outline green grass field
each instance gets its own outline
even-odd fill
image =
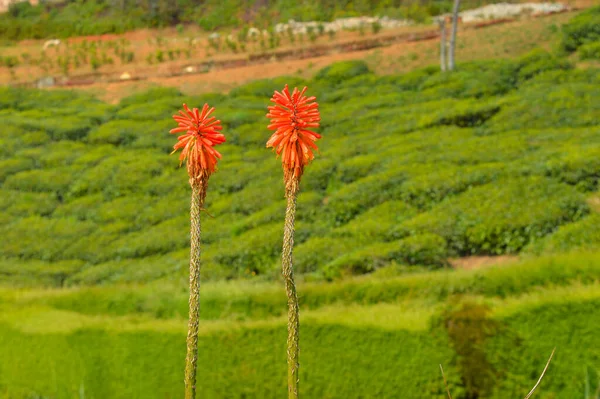
[[[270,95],[286,83],[309,86],[309,94],[317,95],[322,115],[320,152],[301,182],[296,230],[295,265],[298,274],[301,315],[301,394],[307,398],[445,398],[445,391],[438,365],[443,364],[454,399],[524,397],[535,383],[554,347],[557,352],[535,398],[596,398],[600,360],[600,72],[593,64],[582,65],[566,53],[595,43],[598,12],[594,9],[576,17],[563,34],[563,50],[552,52],[537,50],[517,59],[462,63],[454,73],[440,74],[434,66],[399,75],[375,75],[361,62],[343,62],[326,67],[308,82],[296,77],[256,81],[223,94],[187,96],[174,89],[160,88],[128,97],[112,106],[79,92],[0,88],[0,352],[0,397],[13,399],[68,398],[174,398],[182,395],[188,293],[189,189],[186,172],[169,153],[174,142],[171,116],[185,102],[192,106],[215,105],[228,141],[221,148],[224,157],[210,183],[203,225],[199,398],[280,398],[286,393],[286,299],[278,275],[285,202],[279,161],[264,146],[269,135],[265,115]],[[456,270],[448,266],[455,257],[513,255],[514,261],[480,269]]]
[[[558,352],[540,388],[539,397],[583,397],[586,367],[594,370],[600,356],[597,343],[600,296],[600,254],[582,253],[538,258],[507,266],[477,271],[436,271],[388,279],[368,277],[332,283],[305,283],[300,286],[302,309],[302,391],[307,398],[370,397],[443,398],[443,386],[437,364],[443,363],[455,398],[465,394],[456,355],[439,315],[463,302],[488,307],[491,312],[481,319],[476,312],[454,315],[455,322],[470,321],[471,330],[481,331],[492,322],[496,333],[485,341],[486,366],[493,377],[487,398],[522,397],[534,383],[553,346]],[[0,294],[0,392],[6,397],[74,398],[83,396],[91,398],[180,397],[186,320],[181,313],[184,300],[183,289],[163,284],[136,286],[24,290],[4,289]],[[200,397],[282,397],[285,392],[285,336],[284,295],[280,286],[273,283],[232,282],[206,284],[203,289],[199,373]]]

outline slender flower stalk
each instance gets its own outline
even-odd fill
[[[190,213],[191,219],[190,282],[189,311],[185,373],[185,399],[196,399],[196,385],[198,342],[199,311],[200,267],[200,245],[201,231],[200,216],[204,204],[209,176],[216,171],[217,160],[221,158],[221,154],[212,147],[225,141],[225,136],[219,132],[223,129],[219,121],[214,117],[209,117],[214,109],[205,104],[201,112],[196,108],[191,110],[183,103],[184,111],[179,111],[179,115],[174,115],[173,118],[179,125],[169,133],[185,133],[179,136],[173,152],[182,149],[180,156],[180,165],[187,159],[187,168],[192,192]]]
[[[315,98],[305,96],[306,87],[300,92],[296,87],[291,94],[287,84],[281,93],[276,91],[270,100],[276,105],[268,107],[269,112],[266,116],[272,120],[267,129],[276,130],[266,144],[267,148],[273,148],[281,157],[284,174],[285,194],[287,201],[284,229],[282,256],[282,270],[288,302],[288,326],[287,349],[288,375],[288,398],[293,399],[299,398],[299,306],[293,271],[292,256],[294,240],[294,226],[297,196],[299,189],[299,184],[305,167],[314,157],[313,151],[318,149],[314,142],[322,136],[308,129],[319,127],[320,116]]]

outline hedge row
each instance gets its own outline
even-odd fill
[[[179,268],[163,268],[151,259],[167,258],[187,246],[189,194],[184,168],[177,168],[177,158],[168,156],[175,138],[167,133],[174,123],[170,118],[183,102],[200,107],[205,101],[218,107],[216,115],[224,121],[228,143],[222,146],[223,162],[211,181],[206,205],[213,218],[204,218],[204,257],[206,277],[222,278],[249,277],[275,278],[284,202],[279,162],[263,145],[268,136],[264,115],[270,93],[287,82],[301,85],[307,83],[320,100],[323,118],[321,154],[304,175],[299,200],[295,260],[298,270],[314,278],[334,278],[345,274],[370,273],[388,265],[438,267],[454,255],[514,253],[584,216],[588,209],[578,192],[595,192],[599,185],[600,117],[597,70],[573,70],[565,61],[542,51],[535,51],[518,59],[464,63],[455,74],[441,74],[432,67],[397,76],[376,76],[360,61],[342,62],[323,69],[310,82],[290,77],[257,81],[234,89],[231,93],[189,97],[172,88],[157,88],[124,99],[118,106],[104,104],[87,95],[73,92],[0,88],[0,112],[6,125],[0,133],[0,210],[5,234],[0,250],[9,262],[30,259],[59,262],[75,260],[85,262],[85,277],[67,276],[74,282],[113,282],[163,278],[168,269],[176,279]],[[133,265],[122,272],[110,262],[139,265],[146,259],[158,272],[135,274]],[[35,240],[36,234],[44,234],[45,240]],[[33,241],[30,247],[23,245],[23,239]]]

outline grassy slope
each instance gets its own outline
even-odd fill
[[[69,310],[55,298],[73,295],[59,291],[4,291],[0,296],[2,303],[0,342],[0,390],[7,398],[33,394],[60,398],[77,396],[83,389],[87,398],[180,397],[180,369],[184,345],[185,319],[180,317],[158,319],[127,308],[129,304],[110,301],[119,293],[109,288],[95,288],[93,301],[77,300],[78,311]],[[304,305],[302,332],[302,389],[308,398],[359,398],[376,394],[380,397],[443,398],[443,389],[437,369],[437,363],[444,363],[455,397],[460,397],[461,388],[453,352],[436,316],[445,306],[437,295],[430,297],[399,291],[392,298],[390,289],[381,287],[382,280],[357,280],[337,283],[339,302],[320,301],[317,287],[301,286],[300,291],[307,302],[319,302],[312,306]],[[584,365],[594,366],[600,353],[594,343],[600,330],[592,321],[599,316],[598,254],[572,254],[483,271],[454,274],[434,272],[420,276],[441,291],[462,292],[477,302],[487,303],[493,309],[492,318],[504,326],[486,346],[487,355],[502,377],[496,385],[495,398],[520,397],[532,385],[552,347],[558,347],[558,354],[540,389],[544,397],[575,397],[583,392]],[[285,393],[284,356],[285,318],[266,305],[279,287],[230,283],[229,291],[208,285],[205,290],[210,295],[221,296],[220,304],[204,300],[205,312],[227,308],[226,296],[234,305],[239,291],[250,290],[252,298],[262,298],[264,312],[260,319],[253,320],[236,313],[219,320],[203,322],[201,327],[200,376],[203,397],[277,397]],[[95,311],[92,316],[83,313],[97,302],[113,304],[110,308]],[[388,294],[390,303],[371,303],[366,299]],[[537,278],[523,278],[523,271],[538,270]],[[497,283],[497,289],[482,289],[487,281]],[[141,291],[151,302],[154,295],[153,291]],[[411,277],[405,277],[403,282],[411,286]],[[402,279],[389,285],[401,285]]]

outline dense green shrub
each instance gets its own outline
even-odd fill
[[[241,275],[250,276],[264,274],[269,270],[277,258],[281,250],[282,240],[282,227],[281,223],[272,223],[261,228],[247,231],[239,235],[236,239],[229,242],[219,242],[219,251],[215,254],[214,259],[219,263],[228,266]]]
[[[569,52],[575,51],[582,45],[600,40],[600,5],[589,9],[572,18],[568,23],[563,26],[563,35],[561,44],[563,49]]]
[[[130,144],[137,138],[139,133],[154,124],[146,123],[141,123],[137,121],[123,120],[116,121],[112,121],[102,125],[88,134],[88,142],[92,144],[103,144],[126,145]]]
[[[395,232],[400,235],[427,232],[438,234],[447,240],[450,248],[457,254],[464,255],[476,253],[492,254],[513,253],[517,252],[530,242],[554,231],[562,224],[577,220],[587,213],[588,209],[581,195],[571,187],[542,178],[534,178],[504,180],[496,184],[477,187],[441,203],[429,211],[401,224]]]
[[[184,275],[189,269],[189,250],[184,250],[161,255],[148,256],[141,259],[130,258],[116,260],[98,264],[90,265],[70,275],[64,284],[71,285],[91,285],[113,283],[141,283],[159,279],[165,276]],[[169,307],[158,308],[156,302],[144,306],[134,302],[131,306],[143,309],[150,309],[158,317],[172,317],[176,315],[178,310],[171,302]],[[96,256],[98,252],[85,248],[88,243],[99,247],[113,242],[105,236],[96,236],[102,240],[95,244],[90,235],[90,240],[81,240],[77,245],[82,249],[88,251],[89,255]],[[117,306],[121,304],[112,302]],[[162,296],[160,300],[166,300]],[[151,297],[146,300],[152,301]]]
[[[162,100],[166,98],[172,99],[179,98],[183,98],[183,94],[175,88],[171,87],[155,87],[157,88],[152,88],[144,92],[126,97],[121,100],[119,104],[119,108],[123,109],[133,105],[142,105],[153,102]],[[182,104],[175,104],[176,107]]]
[[[4,188],[19,190],[27,192],[52,192],[62,196],[66,194],[74,179],[71,169],[67,168],[56,169],[25,171],[9,176],[4,183]]]
[[[42,192],[38,193],[14,190],[0,189],[0,209],[14,216],[26,216],[37,215],[46,216],[52,213],[58,204],[56,193],[48,193]]]
[[[166,167],[171,161],[166,155],[153,151],[136,151],[136,157],[131,157],[129,152],[121,152],[114,156],[105,159],[90,169],[85,170],[74,182],[69,194],[75,197],[91,193],[102,192],[108,197],[117,197],[128,192],[134,192],[138,190],[141,184],[152,178],[160,175],[167,170]]]
[[[557,57],[541,49],[536,49],[521,57],[517,60],[516,71],[516,82],[519,84],[532,78],[541,73],[554,70],[565,70],[573,68],[568,61]]]
[[[11,258],[9,259],[0,259],[0,282],[9,282],[14,287],[34,287],[38,286],[53,287],[60,287],[64,286],[68,278],[83,268],[83,262],[76,260],[71,260],[56,262],[49,262],[29,259],[25,260]]]
[[[325,209],[333,225],[338,226],[344,224],[352,219],[357,215],[369,208],[377,205],[390,198],[396,198],[403,178],[403,174],[396,172],[385,172],[371,175],[344,186],[335,192],[328,200]]]
[[[121,234],[118,239],[113,241],[108,245],[104,249],[101,253],[101,260],[128,258],[140,258],[151,255],[166,253],[184,248],[189,245],[189,234],[179,234],[179,232],[188,230],[189,220],[188,216],[182,215],[182,216],[164,221],[163,222],[136,232],[125,234]]]
[[[593,84],[572,83],[557,85],[537,85],[528,87],[520,91],[518,96],[514,96],[510,104],[505,105],[501,110],[485,122],[481,129],[482,133],[493,133],[516,129],[537,129],[559,127],[595,126],[600,115],[600,95]]]
[[[446,241],[438,235],[425,233],[413,235],[404,239],[392,242],[371,244],[338,257],[324,267],[324,272],[327,278],[339,277],[345,275],[362,274],[369,273],[391,262],[402,264],[428,266],[439,267],[447,264],[447,258],[448,254]]]
[[[34,118],[26,111],[21,114],[17,113],[5,119],[5,123],[21,127],[27,130],[34,131],[44,131],[48,133],[53,140],[79,140],[85,137],[87,133],[90,130],[92,123],[91,119],[73,116],[62,116],[56,119],[50,118],[51,113],[40,115],[39,118]]]
[[[322,237],[312,237],[305,242],[298,245],[294,248],[294,266],[296,270],[301,273],[308,273],[322,270],[324,265],[340,256],[344,255],[353,249],[355,244],[354,240],[346,238]]]
[[[589,144],[582,148],[582,145],[565,146],[561,148],[566,152],[547,161],[545,165],[547,175],[559,178],[562,181],[575,186],[583,191],[594,191],[599,188],[600,174],[600,143]],[[594,129],[597,133],[600,130]]]
[[[566,252],[576,250],[596,250],[600,248],[600,214],[594,213],[575,223],[569,224],[562,226],[552,234],[533,243],[528,249],[535,254],[545,253]]]
[[[596,42],[594,42],[583,45],[578,49],[578,53],[581,60],[600,60],[600,39]]]
[[[29,159],[25,159],[11,158],[13,159],[0,160],[0,182],[4,181],[7,177],[18,172],[24,171],[33,168],[33,161]]]
[[[1,243],[0,247],[4,256],[28,259],[37,259],[47,261],[60,259],[63,251],[76,239],[94,230],[95,225],[90,222],[72,219],[46,218],[36,215],[21,218],[0,227],[0,233],[4,238]]]
[[[455,195],[473,187],[488,183],[497,179],[507,172],[498,164],[493,163],[489,164],[480,164],[473,166],[469,166],[457,167],[453,165],[442,165],[438,164],[431,171],[424,168],[420,169],[418,174],[403,182],[401,186],[401,196],[406,202],[422,208],[431,206],[436,203],[451,195]]]
[[[290,87],[290,91],[295,87],[302,89],[306,82],[300,78],[291,76],[281,76],[271,79],[263,79],[250,82],[244,85],[233,88],[229,94],[234,97],[247,96],[252,96],[259,97],[263,103],[271,97],[275,91],[281,91],[286,84]]]
[[[136,103],[120,108],[115,115],[116,118],[137,121],[145,121],[164,120],[168,118],[173,114],[177,114],[177,110],[182,107],[183,99],[178,97],[164,98],[159,97],[154,101],[140,103]],[[127,97],[122,101],[128,101]],[[201,108],[201,105],[197,106]]]
[[[333,230],[333,235],[338,236],[351,237],[359,243],[371,243],[387,239],[389,235],[400,223],[413,217],[417,214],[417,210],[404,202],[400,201],[387,201],[379,205],[373,207],[358,216],[346,224]]]
[[[366,63],[362,61],[353,60],[351,61],[344,61],[333,64],[322,69],[317,73],[315,78],[331,85],[338,85],[346,80],[369,73],[370,71]]]

